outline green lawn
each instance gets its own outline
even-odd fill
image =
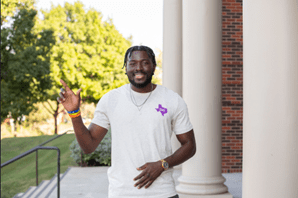
[[[6,166],[1,169],[1,198],[9,198],[13,197],[16,193],[24,192],[31,186],[36,186],[36,151]],[[5,138],[1,140],[1,164],[26,151],[54,137],[55,135],[48,136],[44,135],[45,136],[27,137],[9,138]],[[38,150],[38,179],[39,185],[42,180],[50,180],[57,172],[57,150]],[[74,159],[70,157],[71,151],[69,150],[69,146],[75,138],[75,134],[66,134],[42,146],[57,146],[60,150],[60,173],[64,173],[69,166],[79,166],[72,160]]]

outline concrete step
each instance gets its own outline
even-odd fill
[[[57,189],[57,174],[55,174],[55,176],[51,179],[47,185],[43,190],[44,191],[40,191],[35,197],[42,198],[47,198],[52,192],[56,187]],[[64,174],[60,174],[60,187],[61,185],[61,181],[63,177]]]
[[[50,180],[43,180],[37,187],[35,186],[30,186],[28,190],[24,193],[20,193],[16,194],[13,198],[45,198],[49,196],[56,187],[57,189],[57,174],[55,174],[55,176]],[[61,184],[61,179],[63,178],[63,174],[60,174],[60,186]]]
[[[38,187],[34,186],[30,186],[27,191],[23,194],[22,198],[29,198],[29,195],[34,191],[36,191],[34,190]]]
[[[35,197],[41,192],[46,189],[47,185],[50,181],[51,180],[43,180],[38,186],[35,191],[31,192],[31,194],[27,196],[30,197]]]
[[[19,193],[14,196],[12,197],[15,198],[21,198],[24,193]]]

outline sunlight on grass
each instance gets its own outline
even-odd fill
[[[36,186],[36,162],[35,158],[37,154],[34,152],[25,157],[6,166],[1,169],[1,198],[9,198],[13,197],[16,193],[24,192],[31,186]],[[1,140],[1,164],[24,152],[54,137],[54,135],[51,136],[39,136],[31,137],[9,138],[5,138]],[[57,150],[38,150],[38,180],[39,184],[44,180],[50,180],[57,172]],[[48,143],[43,146],[57,146],[60,150],[60,173],[64,173],[69,166],[77,166],[77,165],[70,156],[71,153],[68,147],[75,138],[75,134],[66,134]]]

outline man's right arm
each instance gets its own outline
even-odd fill
[[[92,123],[90,124],[88,130],[86,127],[83,123],[81,116],[79,116],[75,118],[71,118],[72,120],[73,125],[76,137],[77,140],[84,153],[87,154],[94,152],[94,151],[107,133],[108,131],[107,129]]]
[[[104,128],[97,125],[91,123],[88,130],[84,125],[80,114],[79,116],[72,118],[71,117],[72,121],[77,141],[85,154],[91,153],[95,150],[106,134],[108,130]],[[82,89],[80,88],[77,92],[77,94],[74,93],[62,79],[60,79],[60,81],[65,88],[65,91],[62,87],[60,90],[62,91],[59,94],[60,97],[57,98],[57,101],[62,104],[67,111],[74,111],[79,109],[81,100],[80,93]]]

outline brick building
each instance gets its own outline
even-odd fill
[[[297,197],[298,191],[298,156],[298,133],[298,80],[298,0],[168,0],[164,0],[163,25],[163,85],[176,92],[182,96],[188,107],[190,120],[193,125],[197,148],[196,154],[189,160],[173,168],[182,169],[182,173],[178,178],[179,183],[176,187],[176,191],[183,197],[200,197],[200,195],[213,195],[208,197],[218,197],[233,198],[224,184],[225,180],[221,173],[234,173],[243,175],[242,188],[243,197],[292,197]],[[176,137],[172,135],[172,147],[174,152],[181,146]]]
[[[243,22],[242,17],[242,0],[223,0],[222,3],[222,172],[225,173],[242,172],[242,137],[243,130],[242,126],[243,120],[242,121],[243,111],[243,37],[242,26]]]

